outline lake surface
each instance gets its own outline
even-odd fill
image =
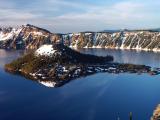
[[[122,120],[128,120],[129,112],[133,112],[133,120],[149,120],[155,108],[160,102],[160,75],[155,76],[151,76],[147,74],[142,74],[142,75],[123,73],[125,74],[118,74],[100,73],[72,81],[65,85],[59,88],[48,88],[34,81],[29,80],[23,77],[17,75],[13,75],[5,72],[3,68],[4,64],[9,62],[14,59],[23,54],[23,51],[8,51],[0,50],[0,120],[117,120],[118,116]],[[82,49],[81,52],[94,54],[99,55],[112,55],[115,57],[115,61],[119,62],[130,63],[142,64],[149,65],[153,67],[160,67],[160,53],[146,52],[127,51],[117,50],[95,49]]]

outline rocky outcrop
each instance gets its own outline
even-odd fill
[[[107,32],[99,33],[100,32],[92,33],[84,33],[74,34],[68,35],[64,41],[68,41],[68,38],[70,38],[70,46],[80,48],[109,48],[124,49],[128,49],[145,50],[160,51],[160,32],[158,32],[139,30],[141,31],[124,31],[112,33],[105,33]]]
[[[28,24],[26,25],[22,25],[21,27],[15,28],[1,28],[0,31],[0,48],[9,49],[36,49],[40,46],[47,43],[53,43],[60,40],[60,35],[56,34],[54,34],[44,29]]]
[[[156,108],[153,113],[153,117],[152,115],[151,120],[160,120],[160,103]]]

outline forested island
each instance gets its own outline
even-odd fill
[[[98,56],[80,53],[62,44],[49,44],[47,45],[43,45],[38,49],[35,51],[30,52],[19,58],[15,60],[10,63],[5,65],[5,70],[12,73],[22,75],[33,80],[45,82],[50,81],[52,81],[54,87],[58,87],[63,85],[71,80],[84,76],[85,76],[101,72],[115,73],[115,74],[127,72],[132,73],[137,73],[139,74],[144,73],[148,73],[152,75],[154,75],[159,74],[159,70],[152,70],[152,68],[148,66],[143,65],[127,64],[115,63],[113,62],[114,58],[111,56]]]

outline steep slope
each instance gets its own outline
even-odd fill
[[[110,33],[105,32],[101,33],[86,33],[72,34],[72,36],[66,38],[64,41],[68,41],[68,38],[70,38],[70,45],[71,47],[84,48],[108,48],[125,49],[130,49],[145,50],[160,51],[160,32],[158,32],[139,30],[141,31],[125,31]]]
[[[14,29],[16,28],[1,28],[0,31],[0,48],[11,49],[36,49],[40,46],[47,43],[53,43],[59,40],[59,35],[51,33],[48,31],[44,29],[28,24],[26,25],[22,25],[21,27]]]
[[[153,117],[152,115],[151,120],[160,120],[160,103],[156,108],[153,113]]]
[[[11,49],[38,49],[41,45],[46,44],[63,43],[63,44],[71,47],[80,48],[106,48],[125,49],[132,49],[141,50],[160,51],[160,34],[159,29],[145,30],[125,30],[119,31],[121,30],[113,31],[93,32],[70,33],[68,34],[55,34],[48,31],[44,29],[31,25],[27,24],[28,25],[23,25],[17,29],[13,28],[1,28],[0,31],[0,48]]]

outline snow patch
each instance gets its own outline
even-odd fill
[[[39,81],[39,83],[47,87],[51,87],[49,88],[54,87],[55,87],[56,83],[52,81]]]
[[[36,54],[39,55],[43,55],[47,56],[52,55],[57,51],[55,50],[54,50],[52,45],[43,45],[38,49],[36,50]]]
[[[40,36],[44,34],[41,32],[33,32],[34,35],[39,35]]]
[[[92,33],[85,33],[85,35],[92,35]]]
[[[13,38],[13,33],[8,33],[4,34],[3,32],[0,32],[0,41],[3,41]]]
[[[12,29],[12,31],[7,33],[4,33],[2,30],[0,33],[0,41],[5,41],[6,40],[13,39],[14,35],[16,35],[16,36],[20,33],[22,29],[21,28],[19,29],[15,30],[17,29]]]

